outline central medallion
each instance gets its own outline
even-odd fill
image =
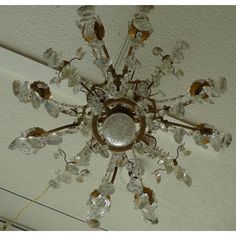
[[[124,113],[114,113],[107,117],[103,124],[102,129],[102,133],[104,137],[109,144],[113,146],[119,147],[123,147],[129,145],[135,138],[136,130],[135,123],[132,118],[128,115]]]
[[[116,99],[110,99],[103,102],[103,109],[101,113],[93,116],[92,121],[92,125],[93,137],[102,145],[107,145],[109,150],[116,152],[123,152],[131,149],[134,143],[138,143],[143,139],[145,132],[146,125],[145,118],[136,113],[135,109],[137,105],[135,102],[126,98],[120,98]]]

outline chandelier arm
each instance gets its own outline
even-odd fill
[[[113,175],[111,181],[112,185],[114,183],[117,173],[118,169],[117,165],[114,169]]]
[[[196,124],[187,120],[183,119],[182,119],[171,113],[168,113],[167,116],[168,116],[175,119],[184,123],[192,126],[194,127],[198,126]]]
[[[86,105],[84,106],[83,107],[82,114],[78,119],[78,121],[71,124],[65,125],[51,130],[47,131],[47,134],[53,133],[58,131],[61,130],[68,128],[71,128],[79,126],[81,123],[85,114],[86,114],[86,110],[88,106]]]
[[[83,114],[83,112],[84,106],[87,106],[85,105],[83,106],[68,104],[63,102],[63,103],[59,101],[52,99],[50,100],[54,101],[58,106],[59,104],[59,109],[61,113],[66,114],[64,115],[77,116],[79,114]],[[74,115],[68,114],[67,110],[65,109],[68,108],[75,113]],[[79,113],[79,109],[82,109],[81,113],[80,111]]]
[[[163,117],[160,117],[161,122],[163,122],[166,126],[167,124],[167,128],[168,127],[172,125],[180,127],[194,131],[199,130],[197,127],[193,127],[181,124],[175,122],[171,122],[167,120],[163,119]]]
[[[118,56],[114,65],[115,70],[118,71],[120,65],[122,60],[123,60],[124,55],[129,45],[129,36],[127,35],[121,48]]]
[[[123,77],[128,71],[128,66],[129,65],[125,64],[123,69],[122,73]],[[128,50],[128,52],[127,57],[128,57],[132,54],[133,48],[131,45]]]
[[[175,97],[164,99],[160,100],[156,100],[157,103],[163,103],[177,100],[178,99],[184,98],[185,96],[189,94],[190,93],[186,93],[186,94],[179,95]],[[187,105],[189,105],[187,101],[186,104]],[[155,95],[157,94],[152,94]]]
[[[93,91],[91,90],[82,82],[79,83],[86,89],[87,92],[88,90],[88,94],[89,92],[92,96],[95,95],[91,92]],[[94,92],[99,99],[99,94],[97,93],[95,89],[93,89]]]
[[[56,128],[51,130],[47,131],[47,134],[53,133],[67,128],[72,128],[77,126],[81,124],[78,122],[74,122],[74,123],[62,126]]]
[[[115,70],[113,66],[113,64],[112,64],[108,67],[108,71],[110,71],[114,79],[117,77],[116,71]],[[103,50],[106,57],[106,58],[110,58],[109,53],[105,45],[105,43],[103,46]]]
[[[64,103],[63,101],[63,103],[59,101],[52,99],[50,100],[52,100],[56,103],[60,105],[62,105],[70,107],[79,109],[83,109],[84,106],[77,105]]]
[[[130,80],[131,82],[133,79],[134,75],[136,71],[134,70],[133,70]]]

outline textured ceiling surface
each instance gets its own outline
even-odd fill
[[[186,113],[187,119],[196,122],[208,122],[227,132],[231,132],[234,138],[236,134],[236,113],[235,109],[236,101],[235,89],[236,59],[236,6],[161,6],[156,8],[151,16],[154,31],[144,48],[140,49],[137,56],[142,63],[142,69],[136,74],[137,78],[147,78],[157,63],[156,59],[151,53],[153,46],[161,46],[168,54],[177,39],[185,39],[190,43],[191,49],[186,54],[186,59],[181,65],[186,76],[180,80],[168,78],[162,82],[161,89],[169,95],[175,95],[185,92],[191,82],[197,79],[216,78],[223,74],[228,80],[229,87],[227,93],[213,105],[196,105],[189,108]],[[234,140],[229,149],[219,153],[193,146],[193,141],[186,139],[187,147],[191,148],[192,156],[180,159],[181,163],[192,177],[193,181],[192,187],[188,188],[171,176],[164,176],[161,184],[157,185],[151,175],[152,167],[149,163],[145,161],[147,168],[144,179],[145,183],[154,189],[159,202],[158,213],[160,224],[152,226],[142,221],[140,212],[133,209],[133,196],[125,190],[126,177],[121,169],[116,182],[116,191],[112,199],[112,207],[110,212],[106,214],[102,222],[102,227],[108,230],[236,230],[236,190],[235,186],[236,176],[236,168],[235,147]],[[54,75],[54,71],[43,65],[10,52],[0,50],[0,81],[1,117],[0,130],[1,134],[0,143],[0,186],[22,196],[33,198],[43,191],[49,179],[54,177],[55,170],[64,166],[63,160],[54,160],[52,156],[53,147],[41,151],[33,156],[27,157],[16,151],[9,151],[7,147],[10,141],[22,131],[30,127],[39,126],[48,129],[72,122],[68,117],[62,116],[55,120],[47,115],[42,107],[35,111],[30,105],[20,104],[14,97],[11,90],[11,84],[14,79],[25,80],[42,80],[48,82]],[[87,51],[86,58],[79,64],[80,74],[93,80],[102,81],[102,74],[93,64],[93,58],[88,46],[83,41],[79,31],[74,23],[77,18],[77,6],[0,6],[0,45],[42,62],[42,54],[45,49],[51,47],[62,51],[66,58],[72,58],[77,48],[81,46]],[[90,192],[99,185],[108,161],[95,155],[91,162],[91,174],[83,184],[73,183],[69,185],[64,185],[58,190],[51,190],[39,201],[50,208],[41,205],[33,205],[20,217],[19,222],[37,230],[90,230],[81,220],[85,219],[87,210],[86,201]],[[105,40],[111,56],[115,62],[126,36],[127,24],[135,10],[134,6],[97,6],[97,12],[102,17],[106,32]],[[11,219],[28,201],[7,191],[0,191],[0,216]],[[60,89],[52,87],[55,98],[78,104],[84,101],[83,95],[74,96],[71,90],[62,85]],[[85,141],[80,135],[72,135],[65,138],[63,147],[70,155],[74,155],[82,148]],[[170,135],[163,133],[158,133],[158,143],[175,155],[177,146]]]

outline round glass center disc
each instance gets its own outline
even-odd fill
[[[120,147],[129,145],[133,140],[134,140],[136,131],[135,124],[132,118],[126,114],[122,113],[115,113],[106,118],[106,119],[103,124],[102,129],[103,136],[110,145]]]

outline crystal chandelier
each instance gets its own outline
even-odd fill
[[[83,38],[91,48],[95,58],[94,63],[102,72],[104,79],[102,83],[96,83],[79,75],[76,63],[83,59],[85,53],[80,47],[76,52],[76,56],[70,60],[64,60],[60,53],[51,48],[47,49],[43,55],[49,66],[58,70],[57,76],[51,79],[49,83],[58,85],[62,82],[67,82],[69,87],[73,89],[74,94],[83,93],[87,99],[87,103],[83,105],[73,105],[54,100],[49,86],[44,81],[27,82],[13,81],[13,93],[21,103],[31,103],[34,109],[38,109],[42,103],[49,115],[56,119],[61,113],[72,117],[73,123],[49,130],[37,127],[28,129],[10,143],[9,150],[18,149],[26,155],[37,152],[48,145],[59,145],[54,153],[54,158],[63,158],[65,162],[65,170],[58,172],[56,177],[49,181],[49,186],[56,189],[60,187],[62,183],[71,183],[73,179],[81,183],[90,172],[88,168],[91,156],[95,154],[108,159],[107,169],[98,188],[92,191],[87,202],[89,209],[86,221],[89,226],[96,228],[100,226],[100,220],[111,207],[111,197],[115,190],[114,184],[118,168],[127,169],[129,180],[126,187],[129,192],[133,193],[135,209],[139,209],[143,215],[143,219],[153,224],[158,224],[158,219],[155,212],[157,205],[154,191],[143,183],[144,170],[140,159],[144,158],[152,162],[154,167],[153,175],[159,184],[163,174],[174,174],[179,181],[191,186],[192,180],[188,173],[179,164],[178,158],[182,155],[190,155],[191,151],[186,149],[183,142],[184,136],[191,136],[196,144],[206,149],[209,145],[217,152],[228,147],[233,139],[231,135],[220,131],[211,125],[205,123],[195,124],[186,123],[184,119],[185,107],[195,104],[213,103],[213,99],[219,97],[227,91],[227,82],[224,76],[215,80],[211,79],[202,79],[192,82],[187,93],[172,98],[154,99],[156,95],[165,96],[164,92],[157,90],[163,78],[173,76],[179,78],[185,76],[179,65],[184,58],[184,51],[189,49],[189,44],[183,40],[178,40],[170,53],[166,55],[160,47],[155,47],[152,52],[160,62],[149,77],[143,80],[135,79],[135,72],[141,67],[141,63],[135,56],[138,49],[144,46],[144,42],[149,38],[152,32],[152,27],[149,21],[149,15],[154,6],[139,6],[135,15],[129,23],[127,42],[127,56],[123,59],[124,67],[120,74],[113,64],[103,40],[105,32],[101,19],[95,12],[95,6],[84,6],[77,9],[80,19],[77,23]],[[83,149],[73,157],[68,158],[65,151],[60,146],[66,134],[76,134],[79,131],[86,139],[86,144]],[[158,145],[155,137],[162,131],[171,132],[178,146],[177,155],[171,156],[169,152],[165,151]],[[177,122],[169,119],[174,118]]]

